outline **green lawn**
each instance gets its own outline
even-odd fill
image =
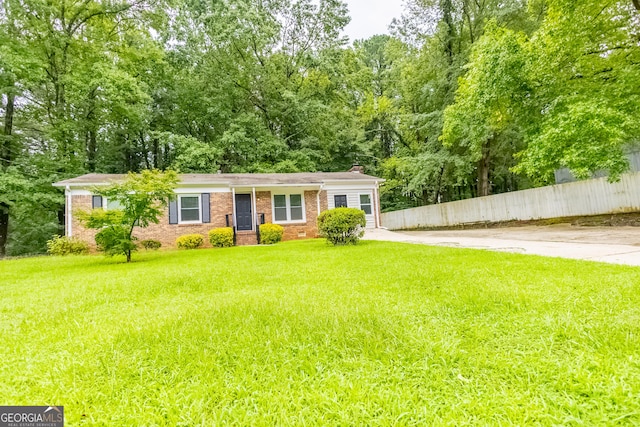
[[[317,240],[281,243],[274,246],[174,252],[138,253],[128,266],[122,259],[97,256],[57,258],[43,257],[0,262],[0,378],[0,405],[65,405],[66,426],[323,425],[362,426],[415,425],[640,425],[640,268],[491,252],[366,241],[355,247],[331,247]]]

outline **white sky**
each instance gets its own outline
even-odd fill
[[[403,0],[342,0],[348,5],[351,21],[344,30],[351,42],[357,39],[364,39],[376,34],[389,34],[388,27],[394,17],[401,17]]]

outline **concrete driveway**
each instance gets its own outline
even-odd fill
[[[640,266],[640,227],[582,227],[565,224],[548,226],[532,226],[480,229],[428,231],[404,231],[394,232],[383,229],[367,230],[363,239],[393,241],[410,243],[481,249],[587,260],[629,265]]]

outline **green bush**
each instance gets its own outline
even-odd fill
[[[322,212],[318,217],[318,226],[320,235],[325,238],[334,245],[356,244],[363,235],[366,224],[365,213],[361,209],[340,207]]]
[[[260,224],[260,244],[274,244],[280,242],[282,239],[284,231],[284,227],[280,225],[270,223]]]
[[[203,245],[204,240],[204,236],[200,234],[186,234],[188,235],[183,235],[177,238],[176,241],[177,247],[181,249],[196,249]]]
[[[48,253],[52,255],[72,255],[87,254],[89,251],[89,245],[85,242],[78,239],[60,236],[56,236],[46,242],[46,244]]]
[[[140,243],[145,249],[150,250],[155,250],[159,249],[162,245],[160,241],[152,239],[148,239],[140,242]]]
[[[217,228],[210,230],[208,234],[210,243],[214,247],[230,247],[234,245],[233,236],[233,229],[230,227],[223,227],[221,228]]]
[[[103,252],[109,256],[113,256],[125,254],[127,257],[128,262],[132,252],[137,251],[136,237],[130,235],[130,227],[123,225],[112,225],[102,229],[95,235],[95,239],[98,250]]]

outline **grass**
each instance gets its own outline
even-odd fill
[[[64,405],[67,426],[332,425],[402,426],[447,425],[640,425],[640,268],[502,253],[368,241],[354,247],[330,247],[318,240],[281,243],[275,246],[135,254],[133,264],[99,256],[57,258],[45,257],[0,262],[0,361],[0,405]]]

